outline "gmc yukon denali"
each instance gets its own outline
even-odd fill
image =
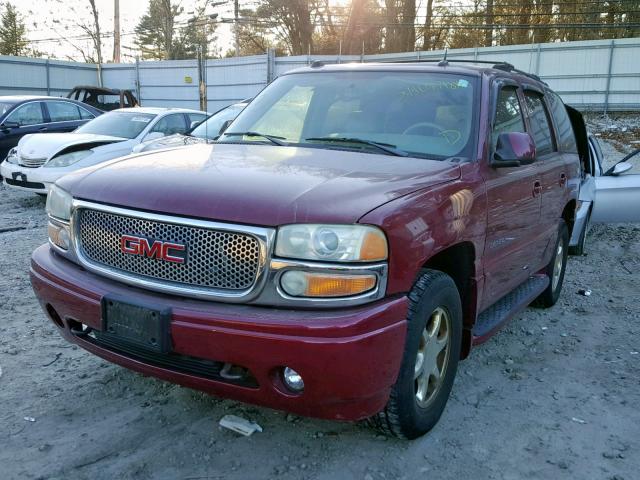
[[[432,429],[442,414],[451,391],[459,360],[527,305],[553,306],[561,292],[571,230],[576,210],[580,168],[574,133],[563,102],[543,82],[506,64],[440,62],[327,65],[319,63],[280,76],[254,99],[216,142],[129,156],[79,171],[59,179],[48,196],[49,242],[32,253],[31,282],[44,311],[66,339],[116,364],[205,392],[309,416],[351,421],[366,419],[389,435],[413,439]]]

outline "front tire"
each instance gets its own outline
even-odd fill
[[[550,280],[549,285],[534,302],[532,305],[543,308],[548,308],[556,304],[562,289],[566,268],[568,251],[569,235],[567,225],[563,219],[559,225],[558,236],[555,246],[554,253],[549,263],[545,269],[546,274]]]
[[[460,356],[462,327],[462,310],[460,296],[454,281],[445,273],[425,269],[415,284],[409,296],[410,302],[407,324],[407,333],[403,358],[397,380],[392,389],[389,400],[384,410],[370,419],[372,425],[387,435],[408,439],[413,439],[423,435],[435,426],[443,412],[452,388]]]

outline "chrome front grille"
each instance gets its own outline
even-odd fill
[[[78,208],[74,214],[76,244],[80,258],[86,263],[135,279],[148,279],[154,285],[162,284],[172,286],[237,293],[249,291],[257,281],[264,263],[262,244],[257,237],[241,231],[209,228],[205,226],[160,221],[155,216],[142,214],[138,217],[88,208]],[[126,253],[122,252],[121,243],[123,235],[143,238],[152,243],[156,241],[177,243],[186,247],[186,259],[184,263],[175,263],[151,256]]]
[[[46,162],[47,158],[46,157],[40,158],[31,158],[20,156],[18,158],[18,163],[22,166],[24,166],[30,168],[37,168],[43,166]]]

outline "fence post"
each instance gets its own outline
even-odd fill
[[[607,115],[608,111],[609,103],[610,87],[611,81],[613,60],[615,45],[615,40],[611,40],[609,51],[609,57],[607,74],[606,81],[605,93],[604,106],[604,114]]]
[[[536,61],[536,65],[535,74],[539,76],[540,72],[541,51],[541,45],[539,42],[537,45]]]
[[[140,82],[139,67],[139,60],[138,56],[136,56],[135,63],[135,79],[136,91],[138,102],[141,106],[142,105],[141,92]]]
[[[267,69],[267,73],[266,84],[268,84],[273,81],[275,74],[275,49],[271,48],[268,48],[266,54]]]
[[[46,75],[46,88],[47,96],[50,96],[50,63],[49,59],[46,59],[45,63]]]

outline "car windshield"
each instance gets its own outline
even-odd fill
[[[156,115],[150,114],[137,113],[135,112],[112,112],[106,113],[90,121],[76,130],[77,133],[86,133],[111,136],[133,139],[138,136],[149,123],[154,119]]]
[[[0,116],[4,115],[5,113],[15,105],[14,103],[4,102],[0,102]]]
[[[240,112],[244,109],[245,104],[234,104],[223,109],[212,115],[205,121],[196,126],[190,133],[190,135],[205,139],[213,140],[219,136],[221,128],[226,121],[235,119]]]
[[[274,82],[252,101],[219,140],[223,142],[267,142],[265,135],[280,139],[286,143],[319,148],[354,149],[374,153],[382,153],[381,144],[389,153],[436,159],[455,157],[471,158],[475,131],[474,114],[477,78],[470,76],[443,73],[382,71],[343,71],[284,75]]]

